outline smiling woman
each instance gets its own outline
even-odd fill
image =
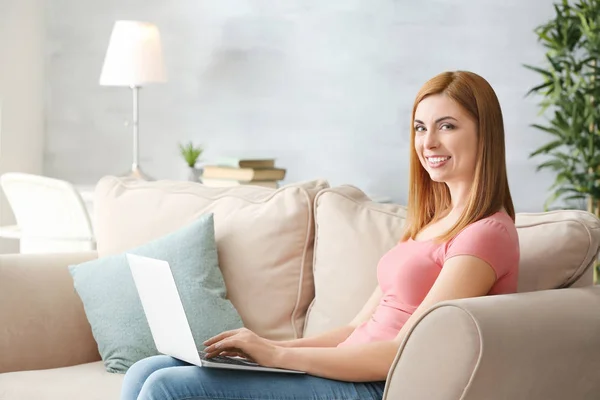
[[[236,356],[252,360],[261,366],[308,372],[302,375],[275,373],[257,373],[235,370],[200,368],[166,356],[149,357],[134,364],[124,378],[122,400],[165,399],[227,399],[250,400],[269,398],[284,400],[382,399],[387,375],[402,341],[418,319],[435,304],[446,300],[516,292],[519,258],[519,243],[514,221],[514,211],[508,186],[504,155],[504,131],[499,103],[490,85],[481,77],[470,72],[459,71],[440,74],[427,82],[419,92],[414,104],[411,128],[411,160],[408,214],[404,233],[395,246],[382,256],[377,266],[378,286],[363,308],[349,324],[316,336],[282,342],[264,339],[246,328],[221,333],[205,342],[208,359],[218,356]]]
[[[494,90],[484,78],[469,71],[444,72],[429,80],[417,94],[413,108],[411,132],[411,157],[410,166],[411,176],[408,209],[409,214],[408,223],[403,239],[414,238],[426,226],[444,218],[449,211],[461,217],[454,220],[451,229],[445,229],[440,240],[449,240],[468,225],[503,209],[514,221],[514,210],[506,173],[504,127],[500,105]]]

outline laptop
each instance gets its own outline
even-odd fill
[[[127,259],[157,350],[161,353],[200,367],[273,372],[302,374],[306,372],[279,368],[265,367],[245,359],[238,357],[219,356],[208,359],[205,353],[198,350],[188,321],[168,262],[156,259],[130,254],[126,254]]]

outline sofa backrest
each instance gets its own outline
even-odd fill
[[[166,234],[188,223],[203,213],[214,212],[220,266],[227,286],[228,296],[240,313],[246,326],[264,337],[275,339],[287,339],[315,334],[348,323],[360,310],[376,286],[376,268],[380,257],[397,243],[405,223],[406,209],[403,205],[375,203],[356,187],[346,185],[332,188],[324,181],[306,182],[275,189],[250,186],[215,188],[188,182],[165,181],[151,182],[124,181],[113,177],[105,177],[97,184],[95,200],[95,222],[99,257],[121,252]],[[593,215],[582,211],[567,210],[542,213],[517,214],[516,221],[521,247],[519,292],[585,285],[590,275],[591,265],[598,253],[600,244],[600,221]]]
[[[315,282],[315,298],[310,307],[305,325],[305,336],[310,336],[347,323],[358,313],[376,287],[376,269],[379,258],[398,242],[405,220],[406,212],[404,207],[393,204],[379,204],[371,202],[358,188],[342,186],[323,190],[317,196],[315,202],[315,242],[313,271]],[[600,241],[600,220],[593,215],[584,211],[565,210],[540,213],[516,214],[516,224],[520,241],[521,260],[520,265],[519,292],[568,287],[576,281],[578,286],[582,286],[584,277],[591,277],[590,271],[599,251]]]
[[[94,216],[99,257],[122,252],[167,234],[189,223],[203,213],[213,213],[219,261],[227,289],[228,297],[239,312],[246,327],[265,337],[273,339],[288,339],[301,336],[307,308],[314,296],[312,272],[312,256],[314,239],[313,202],[316,194],[329,185],[324,181],[315,181],[285,186],[276,190],[262,187],[247,186],[216,188],[189,182],[163,181],[147,182],[122,180],[114,177],[105,177],[98,183],[95,193]]]
[[[591,271],[593,262],[597,259],[600,245],[600,220],[592,214],[581,210],[559,210],[550,212],[530,213],[517,213],[515,222],[518,229],[521,252],[521,257],[519,283],[518,292],[525,292],[549,289],[569,287],[587,271]]]

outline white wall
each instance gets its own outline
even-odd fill
[[[553,178],[549,173],[535,173],[535,166],[543,160],[527,158],[531,152],[549,138],[528,126],[539,121],[535,99],[523,96],[540,78],[521,64],[543,62],[543,49],[532,30],[553,15],[553,0],[284,0],[185,0],[169,2],[162,0],[55,0],[48,3],[48,85],[47,140],[45,148],[45,173],[87,185],[107,174],[120,174],[131,165],[131,132],[122,122],[131,117],[131,95],[127,89],[99,87],[98,80],[112,25],[116,19],[141,19],[156,23],[161,30],[170,82],[141,90],[141,165],[156,178],[180,178],[184,165],[177,152],[177,142],[190,140],[207,145],[207,157],[248,153],[277,156],[279,165],[288,168],[287,182],[324,177],[333,184],[352,183],[370,193],[391,196],[397,201],[406,202],[408,179],[408,140],[410,109],[418,88],[428,79],[443,70],[468,69],[483,75],[495,88],[502,104],[506,125],[509,178],[517,211],[540,211]]]
[[[11,171],[41,173],[43,168],[44,124],[44,19],[43,0],[0,0],[0,105],[1,109],[0,132],[0,173]],[[0,193],[0,225],[14,223],[14,217],[4,196]],[[18,251],[18,243],[12,240],[0,240],[0,253]]]

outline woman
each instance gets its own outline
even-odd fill
[[[514,222],[514,211],[507,181],[503,122],[500,106],[494,91],[483,78],[473,73],[460,71],[442,73],[426,83],[417,95],[412,112],[410,182],[406,230],[399,243],[382,257],[377,267],[379,285],[362,310],[350,324],[315,337],[279,342],[263,339],[247,329],[225,332],[205,342],[209,355],[242,355],[262,365],[307,371],[308,375],[297,375],[198,368],[166,356],[157,356],[142,360],[131,367],[125,377],[122,395],[123,400],[194,399],[299,399],[322,400],[345,399],[381,399],[387,375],[403,338],[422,313],[438,302],[445,300],[516,292],[519,256],[519,244]]]

